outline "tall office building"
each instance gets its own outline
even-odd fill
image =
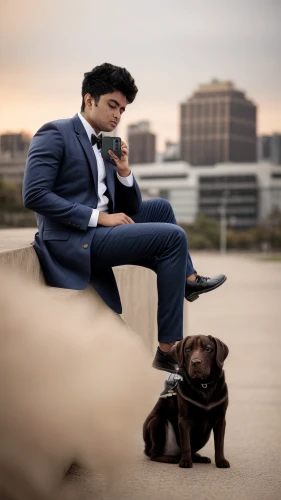
[[[26,154],[28,150],[31,139],[28,134],[24,133],[4,133],[0,135],[0,156],[17,157]]]
[[[166,162],[175,161],[179,161],[180,157],[180,146],[178,142],[166,141],[165,144],[166,147],[165,150],[163,157],[163,161]]]
[[[281,133],[275,133],[271,135],[265,135],[258,137],[257,144],[257,149],[258,161],[264,162],[269,160],[273,164],[277,165],[281,165]]]
[[[270,146],[271,152],[270,158],[272,164],[281,165],[281,134],[279,133],[273,133],[271,137],[271,142]]]
[[[180,126],[181,144],[181,159],[186,161],[193,165],[212,165],[225,162],[256,162],[256,107],[254,103],[246,98],[243,92],[235,88],[232,82],[221,82],[214,80],[209,84],[201,84],[198,89],[186,102],[181,104],[181,122]]]
[[[271,143],[270,145],[271,140],[271,136],[267,135],[262,135],[264,136],[259,136],[257,139],[257,160],[260,161],[268,161],[270,158],[270,149]]]
[[[136,124],[129,125],[128,128],[129,157],[130,164],[149,163],[155,162],[156,140],[156,136],[150,131],[149,126],[149,122],[143,121]]]
[[[27,133],[23,132],[24,133],[6,133],[0,134],[0,181],[21,183],[23,179],[26,159],[31,138]]]

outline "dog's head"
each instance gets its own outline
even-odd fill
[[[220,340],[211,336],[198,335],[200,336],[189,336],[177,343],[173,355],[176,359],[181,373],[185,372],[193,379],[206,379],[222,370],[222,368],[229,351],[227,346]]]

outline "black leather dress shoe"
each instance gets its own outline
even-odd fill
[[[160,350],[158,346],[155,357],[153,361],[152,365],[154,368],[172,373],[177,373],[179,368],[178,365],[174,359],[173,359],[169,353],[166,353]]]
[[[221,274],[214,277],[210,278],[197,275],[196,281],[192,282],[187,281],[185,291],[185,298],[191,302],[199,298],[199,295],[205,293],[209,292],[217,288],[223,284],[227,279],[225,275]]]

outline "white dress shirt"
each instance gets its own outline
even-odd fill
[[[96,227],[98,222],[99,213],[100,211],[108,213],[108,204],[109,200],[107,196],[104,194],[107,188],[105,181],[106,179],[106,174],[104,162],[101,154],[101,150],[97,148],[97,143],[93,146],[93,151],[95,155],[97,163],[98,177],[98,202],[97,209],[93,209],[88,225],[90,227]],[[94,130],[88,122],[82,115],[81,113],[77,113],[85,129],[91,143],[91,136],[93,133],[96,137],[96,134]],[[120,182],[124,185],[128,187],[133,187],[133,176],[132,171],[129,176],[125,177],[121,177],[117,172],[117,177]]]

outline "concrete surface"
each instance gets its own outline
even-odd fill
[[[32,243],[34,239],[34,235],[36,231],[36,228],[19,228],[15,229],[0,229],[0,252],[9,251],[21,248],[26,247]]]
[[[113,269],[116,278],[123,306],[123,310],[122,319],[134,330],[141,335],[146,345],[150,348],[151,352],[155,352],[157,344],[157,304],[156,275],[149,270],[135,266],[121,266]],[[34,239],[36,228],[24,228],[20,229],[6,229],[0,230],[0,264],[11,269],[18,269],[27,273],[30,278],[37,282],[44,283],[44,279],[42,274],[37,256],[31,244]],[[50,287],[49,290],[52,295],[68,298],[77,296],[91,295],[93,301],[97,292],[90,286],[85,290],[79,291],[75,291]],[[187,307],[184,318],[186,323],[187,315]]]
[[[176,465],[152,463],[143,456],[143,445],[140,437],[139,441],[137,462],[128,470],[120,496],[116,493],[116,498],[139,500],[177,500],[196,498],[196,500],[276,500],[281,498],[281,382],[280,368],[281,348],[281,262],[262,262],[250,256],[228,255],[193,254],[193,259],[199,272],[209,276],[219,272],[225,272],[228,277],[226,284],[218,290],[201,297],[189,307],[188,334],[209,334],[219,337],[228,345],[230,352],[225,364],[225,370],[230,396],[230,403],[227,414],[227,424],[225,444],[226,457],[231,463],[231,469],[216,469],[214,464],[194,464],[194,469],[181,469]],[[96,494],[98,499],[99,484],[93,473],[78,471],[76,480],[81,482],[81,493],[85,492],[85,498],[94,498],[89,493]],[[211,438],[204,450],[204,454],[214,460],[213,440]]]
[[[228,345],[230,352],[225,364],[226,379],[229,387],[230,405],[227,414],[227,424],[225,444],[226,457],[231,463],[231,469],[216,469],[214,464],[194,464],[194,469],[181,469],[176,465],[152,463],[143,454],[141,432],[136,446],[137,458],[126,471],[115,491],[110,493],[110,498],[129,500],[165,500],[191,498],[198,500],[278,500],[281,496],[281,381],[280,370],[281,346],[281,262],[263,262],[252,256],[203,254],[193,253],[194,263],[199,273],[210,276],[220,272],[227,274],[228,280],[220,289],[205,295],[188,307],[188,334],[210,334],[219,338]],[[104,498],[104,479],[92,471],[78,470],[69,477],[82,489],[78,499]],[[203,453],[214,460],[213,441],[211,438]]]

